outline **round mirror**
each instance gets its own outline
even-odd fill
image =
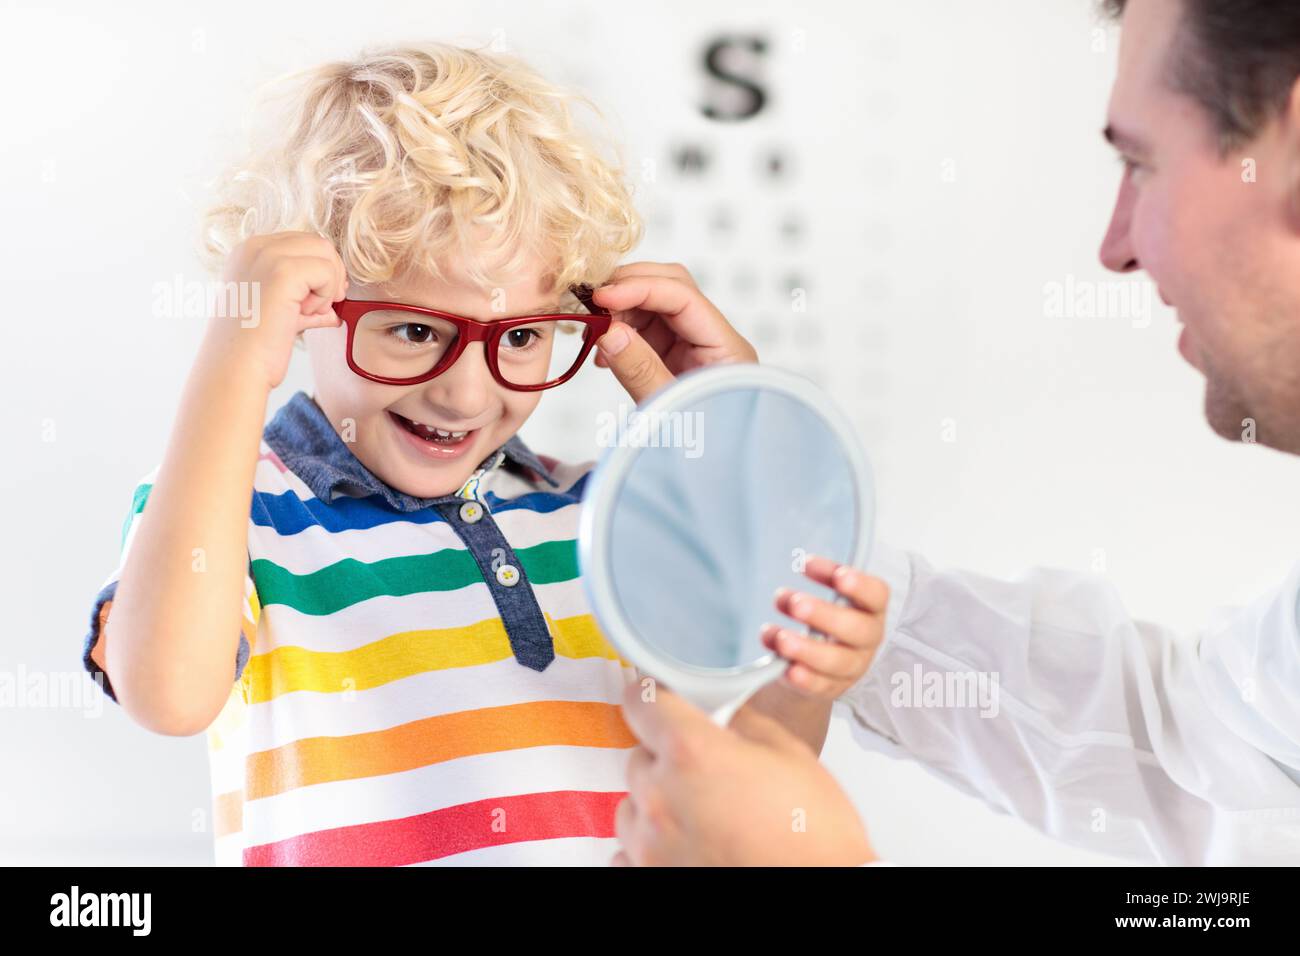
[[[584,583],[596,619],[615,648],[643,672],[712,712],[721,723],[760,686],[778,677],[787,665],[761,644],[760,629],[767,621],[793,627],[774,608],[775,589],[788,586],[831,599],[835,595],[801,574],[804,558],[815,554],[860,567],[865,566],[873,516],[870,471],[850,427],[822,391],[806,379],[762,365],[726,365],[687,373],[628,418],[591,477],[580,520],[579,553]]]

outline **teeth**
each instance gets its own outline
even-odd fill
[[[469,431],[452,431],[424,424],[410,419],[406,419],[416,428],[427,437],[433,437],[442,440],[458,440],[465,437]]]

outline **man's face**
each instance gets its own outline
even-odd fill
[[[506,389],[490,375],[482,342],[470,343],[451,367],[433,379],[417,385],[385,385],[362,378],[349,368],[346,358],[347,326],[310,330],[304,333],[316,386],[314,399],[363,465],[391,487],[418,498],[436,497],[455,493],[489,454],[511,438],[538,405],[541,393]],[[485,321],[555,311],[557,302],[538,263],[533,263],[518,281],[495,290],[483,290],[468,282],[436,280],[427,275],[401,277],[378,287],[350,284],[349,299],[390,301],[430,308]],[[430,439],[412,432],[411,423],[467,435],[449,440]]]
[[[1123,21],[1119,68],[1109,107],[1108,136],[1127,163],[1116,206],[1100,252],[1104,266],[1116,271],[1146,270],[1184,326],[1178,349],[1206,378],[1206,414],[1211,427],[1225,438],[1240,440],[1252,419],[1257,441],[1291,452],[1300,452],[1300,252],[1292,193],[1297,174],[1296,125],[1290,114],[1268,125],[1254,141],[1224,157],[1205,107],[1169,86],[1169,58],[1180,42],[1181,0],[1130,0]]]

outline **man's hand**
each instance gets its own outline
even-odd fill
[[[598,342],[596,365],[610,368],[635,402],[640,403],[683,372],[699,367],[730,362],[757,362],[757,355],[751,344],[733,328],[719,310],[701,293],[687,269],[679,264],[640,262],[617,267],[608,283],[593,291],[595,303],[609,310],[616,322]]]
[[[628,773],[629,796],[618,806],[615,831],[623,846],[613,862],[623,865],[857,865],[877,859],[852,803],[807,747],[774,721],[747,705],[737,713],[728,730],[716,726],[707,715],[670,692],[657,687],[653,701],[644,700],[642,684],[633,683],[625,690],[623,708],[626,722],[642,743],[631,755]]]
[[[851,604],[847,607],[804,593],[782,588],[775,597],[775,606],[778,611],[807,625],[825,635],[824,641],[771,623],[761,631],[761,640],[766,647],[793,663],[781,678],[783,683],[808,696],[834,701],[866,673],[883,639],[889,588],[885,581],[846,565],[840,565],[826,557],[810,556],[803,571],[809,579],[831,588]]]

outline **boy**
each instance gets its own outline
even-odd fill
[[[516,435],[546,389],[564,383],[610,323],[581,287],[605,280],[640,236],[640,222],[617,172],[575,128],[566,95],[515,61],[447,45],[397,48],[304,72],[261,151],[226,177],[207,224],[208,249],[226,281],[258,290],[250,314],[212,318],[185,390],[163,463],[137,489],[119,566],[97,596],[84,649],[85,664],[137,723],[163,734],[209,733],[218,862],[251,865],[392,865],[438,863],[607,863],[615,852],[613,821],[633,740],[619,713],[622,687],[633,675],[597,632],[582,596],[573,544],[586,466],[566,466],[533,454]],[[315,395],[299,392],[263,427],[268,396],[284,379],[294,342],[300,336],[310,354]]]

